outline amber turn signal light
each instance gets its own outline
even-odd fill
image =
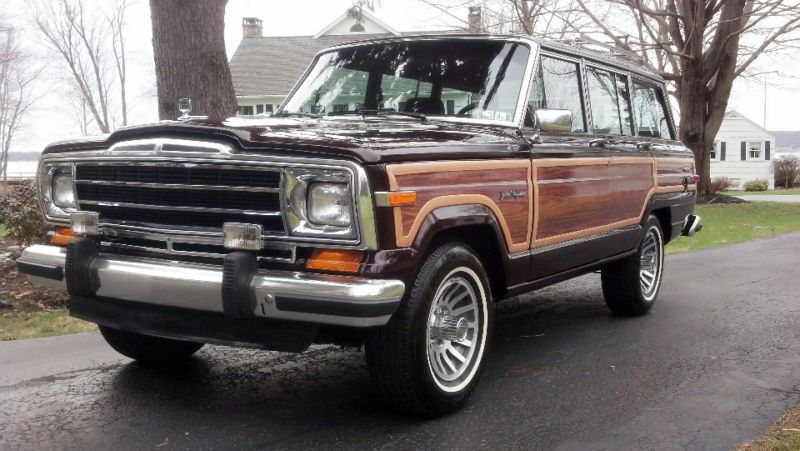
[[[417,193],[414,191],[400,191],[396,192],[377,192],[374,194],[377,207],[390,207],[408,205],[412,205],[416,203],[417,199]]]
[[[66,246],[70,241],[78,236],[78,235],[73,232],[70,227],[61,227],[57,229],[55,234],[50,237],[50,243],[55,245]]]
[[[315,249],[307,262],[306,266],[308,270],[320,270],[327,271],[348,272],[353,273],[358,271],[360,262],[365,254],[361,251],[324,249]]]

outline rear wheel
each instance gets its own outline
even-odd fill
[[[429,417],[440,416],[457,410],[465,404],[478,381],[487,353],[492,321],[492,302],[488,279],[479,259],[469,247],[459,242],[440,246],[425,261],[399,309],[388,324],[376,332],[367,342],[366,353],[369,370],[385,402],[391,406],[407,413]]]
[[[147,363],[162,364],[177,362],[188,359],[203,346],[203,343],[198,343],[164,338],[129,332],[101,325],[99,328],[102,335],[109,345],[119,353],[135,360]]]
[[[646,314],[655,302],[661,284],[664,256],[664,238],[658,219],[654,216],[649,216],[644,233],[637,253],[624,259],[610,263],[602,269],[602,285],[605,301],[610,310],[616,314],[623,316],[637,316]]]

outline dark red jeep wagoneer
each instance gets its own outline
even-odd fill
[[[51,245],[30,246],[18,261],[19,269],[37,281],[69,290],[71,315],[95,322],[112,348],[139,361],[164,364],[190,356],[207,342],[300,353],[314,342],[365,346],[369,371],[387,404],[423,417],[445,414],[462,406],[476,385],[488,355],[494,302],[599,269],[606,303],[616,315],[645,315],[656,300],[662,277],[665,244],[680,235],[693,235],[701,223],[693,214],[696,180],[692,155],[676,138],[663,80],[635,66],[571,46],[516,36],[444,35],[371,40],[333,47],[319,54],[278,111],[271,117],[236,118],[221,122],[200,118],[124,128],[97,139],[53,143],[43,152],[38,175],[44,216],[58,229]]]

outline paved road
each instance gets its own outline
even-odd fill
[[[633,320],[609,316],[599,294],[599,279],[594,274],[509,301],[499,308],[493,352],[479,389],[465,411],[436,421],[416,421],[387,411],[374,402],[361,352],[319,346],[299,356],[207,346],[191,364],[169,370],[150,370],[111,354],[96,334],[0,344],[0,449],[238,449],[434,448],[635,449],[730,449],[736,444],[754,437],[800,397],[800,233],[668,257],[662,297],[650,315]]]
[[[792,203],[800,203],[800,195],[743,195],[741,196],[734,196],[740,199],[750,201],[767,201],[771,202]]]

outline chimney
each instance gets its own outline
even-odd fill
[[[254,17],[246,17],[242,19],[243,35],[244,38],[255,37],[262,37],[262,20],[258,18]]]
[[[470,6],[468,10],[468,31],[477,33],[482,31],[482,15],[480,6]]]

